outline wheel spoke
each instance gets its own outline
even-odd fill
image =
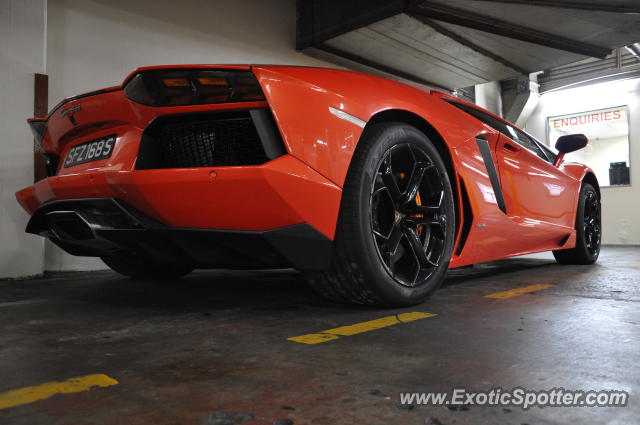
[[[374,229],[373,228],[373,232],[376,237],[377,238],[382,240],[383,241],[389,240],[387,239],[389,238],[378,231],[379,230]]]
[[[428,205],[419,205],[407,206],[406,210],[408,214],[415,215],[423,215],[434,216],[434,214],[439,213],[442,208],[442,205],[444,196],[444,192],[441,191],[438,200],[436,204]]]
[[[396,205],[399,204],[402,196],[392,169],[390,155],[388,154],[383,163],[382,176],[383,181],[386,187],[390,194],[393,201]]]
[[[401,227],[395,224],[387,241],[387,252],[394,254],[397,252],[403,233]]]
[[[380,187],[375,188],[372,194],[372,198],[376,200],[381,204],[386,204],[387,208],[396,209],[396,204],[392,197],[388,187],[381,184]]]
[[[416,199],[416,195],[420,189],[425,172],[430,168],[434,166],[433,164],[417,163],[410,179],[403,201],[403,204],[406,205],[412,203]]]
[[[417,225],[427,225],[433,227],[442,227],[442,223],[438,220],[433,218],[416,218],[414,220]]]
[[[429,264],[433,267],[437,267],[440,261],[441,253],[445,243],[444,240],[436,237],[432,237],[426,247],[427,257],[429,260]],[[435,254],[436,258],[434,262],[432,259]]]
[[[405,235],[420,265],[420,266],[427,265],[429,261],[426,254],[425,249],[419,238],[419,237],[415,229],[411,227],[405,227]]]
[[[397,259],[398,250],[403,234],[402,228],[398,225],[394,225],[387,237],[374,229],[373,231],[376,238],[376,243],[380,252],[384,258],[384,260],[390,268],[392,268],[396,259]]]
[[[399,225],[394,227],[389,238],[385,244],[384,251],[384,260],[392,271],[395,272],[396,270],[396,263],[402,255],[400,248],[400,242],[402,239],[402,230]]]
[[[411,214],[433,214],[438,212],[442,209],[440,205],[417,205],[412,207],[408,209]]]

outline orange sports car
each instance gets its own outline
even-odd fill
[[[303,271],[316,291],[334,300],[391,306],[411,305],[425,300],[444,279],[447,269],[522,254],[552,250],[559,263],[588,264],[597,261],[601,236],[600,191],[594,172],[584,165],[563,162],[563,154],[585,147],[587,140],[583,135],[566,135],[556,142],[557,153],[502,118],[449,94],[423,90],[391,80],[355,72],[304,67],[247,65],[183,65],[138,68],[119,85],[65,99],[44,118],[28,120],[48,166],[48,177],[16,193],[18,201],[32,216],[26,232],[42,235],[73,255],[101,257],[112,270],[137,279],[178,278],[197,268],[295,268]]]

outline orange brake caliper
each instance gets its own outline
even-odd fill
[[[415,200],[417,205],[421,206],[423,204],[422,203],[419,191],[418,193],[417,191]],[[417,229],[418,236],[419,235],[421,235],[423,230],[423,225],[419,225]],[[425,216],[422,214],[415,214],[411,216],[414,218],[422,218]],[[401,180],[405,178],[405,173],[398,173],[398,175]]]
[[[420,195],[419,191],[418,193],[417,191],[415,200],[417,205],[421,206],[422,204]],[[419,225],[417,229],[418,236],[419,235],[421,235],[423,230],[423,226],[421,225]],[[415,214],[414,217],[417,218],[423,218],[423,214]]]

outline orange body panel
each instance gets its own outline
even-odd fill
[[[474,138],[454,149],[455,157],[461,161],[458,173],[469,195],[473,217],[472,227],[469,233],[465,246],[460,255],[453,255],[451,267],[454,267],[497,259],[503,257],[560,248],[562,239],[571,235],[574,229],[544,222],[531,216],[512,215],[507,203],[508,214],[504,214],[499,208],[488,174]],[[500,135],[486,132],[482,134],[490,143],[494,149]]]
[[[186,66],[148,67],[143,69],[205,68],[251,70],[261,85],[267,101],[158,108],[139,104],[127,99],[121,87],[110,88],[107,92],[69,101],[48,117],[48,132],[41,144],[44,150],[64,157],[72,146],[110,134],[117,134],[116,146],[110,158],[58,170],[58,174],[16,193],[19,202],[30,213],[43,204],[53,200],[98,197],[118,197],[169,226],[195,228],[251,230],[265,230],[300,223],[308,223],[330,239],[334,238],[343,185],[355,150],[364,130],[363,126],[381,112],[392,110],[405,111],[421,118],[439,134],[451,157],[452,183],[466,189],[473,218],[463,249],[452,257],[450,268],[525,253],[572,247],[575,243],[574,223],[580,183],[589,169],[579,164],[565,164],[557,168],[524,149],[516,153],[504,149],[506,137],[441,99],[450,96],[436,92],[429,93],[414,87],[382,78],[355,72],[301,67],[256,65],[194,65]],[[288,154],[259,166],[145,170],[134,170],[142,132],[157,116],[204,111],[262,108],[270,107]],[[499,209],[489,176],[475,139],[480,134],[489,142],[498,168],[506,206],[506,214]],[[77,105],[83,106],[75,115],[79,126],[61,116],[62,112]],[[464,201],[457,189],[458,212],[462,215]],[[341,118],[334,111],[340,111],[355,117],[355,121]],[[463,219],[459,216],[457,240],[461,239]]]
[[[252,70],[260,82],[285,140],[289,152],[299,158],[338,185],[342,187],[355,148],[363,129],[354,124],[336,117],[329,111],[329,107],[343,111],[367,123],[377,113],[389,110],[399,110],[412,112],[424,118],[445,138],[448,145],[452,147],[467,140],[472,133],[483,130],[482,124],[462,118],[465,124],[461,125],[460,112],[423,90],[380,77],[349,71],[330,70],[318,68],[275,66],[254,66]]]

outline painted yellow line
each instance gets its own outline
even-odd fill
[[[436,316],[436,314],[419,312],[410,312],[381,318],[373,320],[321,331],[319,333],[309,334],[288,338],[288,340],[305,344],[317,344],[337,339],[341,336],[350,336],[379,329],[390,326]]]
[[[94,374],[85,376],[72,378],[62,382],[50,382],[0,393],[0,409],[4,409],[37,401],[49,398],[57,394],[74,393],[90,390],[93,387],[105,387],[117,385],[118,381],[104,374]]]
[[[552,284],[536,284],[528,286],[519,288],[501,292],[490,294],[485,296],[485,298],[505,299],[521,295],[527,293],[533,292],[556,286]]]

